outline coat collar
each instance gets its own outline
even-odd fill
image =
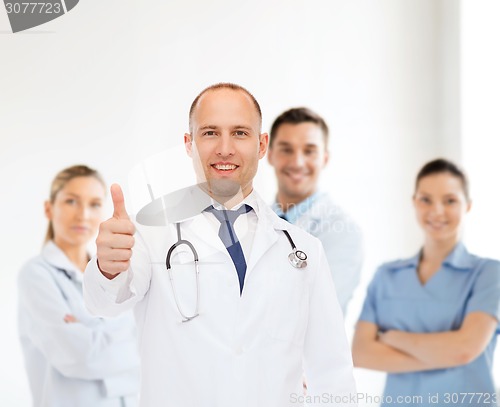
[[[146,226],[165,226],[170,223],[177,223],[194,217],[200,214],[204,209],[212,204],[212,200],[209,195],[204,192],[197,184],[189,187],[172,192],[154,200],[142,208],[136,215],[136,221],[140,224]]]
[[[220,207],[221,205],[215,201],[198,185],[195,185],[170,193],[156,199],[145,206],[136,214],[136,221],[140,224],[146,226],[166,226],[167,224],[181,222],[196,218],[199,215],[210,205]],[[261,217],[272,223],[273,227],[280,229],[288,229],[287,222],[284,222],[272,212],[254,189],[236,208],[245,203],[251,205],[260,221]]]
[[[256,212],[258,217],[257,229],[256,230],[252,250],[249,261],[247,263],[247,273],[251,272],[251,271],[262,257],[277,241],[279,237],[278,230],[289,229],[290,227],[290,223],[278,217],[264,201],[259,196],[256,191],[252,191],[255,195]]]
[[[258,219],[250,257],[247,261],[247,273],[249,273],[262,257],[277,241],[281,230],[288,230],[292,227],[290,223],[278,217],[261,198],[254,189],[245,199],[241,204],[247,204],[252,206]],[[221,240],[217,235],[215,230],[210,225],[207,219],[201,212],[208,206],[212,204],[212,202],[206,205],[207,201],[203,199],[203,204],[200,204],[198,213],[182,221],[183,227],[188,229],[188,234],[203,237],[203,240],[209,250],[204,253],[200,246],[200,258],[204,254],[209,254],[218,251],[229,257],[229,255]]]
[[[79,281],[83,281],[83,275],[77,267],[72,263],[61,249],[51,240],[44,245],[41,254],[44,260],[52,266],[60,271],[65,273],[69,278]]]

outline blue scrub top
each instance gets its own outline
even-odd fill
[[[376,324],[382,331],[391,330],[425,333],[455,330],[459,329],[466,315],[471,312],[482,311],[500,320],[500,262],[469,254],[462,243],[458,243],[442,264],[441,269],[437,272],[422,286],[417,274],[420,252],[410,259],[394,261],[383,265],[378,269],[368,288],[367,295],[359,320]],[[425,406],[448,405],[487,406],[497,405],[492,372],[493,355],[496,342],[496,333],[483,353],[475,360],[468,364],[452,368],[418,372],[388,374],[384,394],[384,400],[392,400],[381,405],[406,405],[396,402],[397,396],[422,396],[421,401],[405,404]],[[476,396],[471,401],[471,395],[464,398],[463,393],[483,393],[483,397]]]
[[[315,202],[324,195],[327,194],[324,192],[316,192],[304,200],[296,204],[292,204],[285,213],[282,209],[281,205],[277,202],[274,202],[271,207],[274,212],[280,217],[284,219],[293,224],[296,224],[300,217],[309,211]]]

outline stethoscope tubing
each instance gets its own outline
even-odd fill
[[[174,298],[177,308],[182,318],[182,323],[190,321],[199,315],[200,286],[199,281],[199,259],[198,254],[193,244],[189,241],[181,238],[180,223],[176,223],[177,235],[178,240],[168,250],[165,263],[168,272]],[[196,285],[196,303],[194,315],[190,316],[185,314],[179,302],[172,272],[172,268],[170,260],[172,254],[174,250],[182,245],[186,245],[190,248],[194,258]],[[307,254],[301,250],[297,250],[293,240],[287,230],[282,230],[289,242],[292,248],[292,253],[289,254],[288,258],[291,265],[296,268],[303,268],[307,266]]]
[[[187,322],[193,319],[199,315],[199,300],[200,296],[199,281],[199,259],[198,254],[193,244],[187,240],[182,239],[180,229],[180,223],[176,224],[177,229],[177,233],[178,241],[173,244],[169,249],[167,253],[166,260],[166,267],[168,271],[174,297],[178,310],[182,317],[182,323]],[[177,293],[175,287],[175,283],[173,278],[172,269],[170,261],[171,256],[174,250],[183,244],[187,245],[191,250],[194,257],[195,273],[197,294],[196,295],[196,305],[194,314],[191,316],[187,316],[183,311],[178,299]]]

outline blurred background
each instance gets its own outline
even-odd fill
[[[467,224],[465,240],[471,252],[499,259],[500,143],[500,24],[500,2],[493,0],[332,0],[175,1],[85,0],[61,18],[24,32],[12,34],[4,7],[0,4],[0,190],[1,220],[0,315],[2,322],[0,356],[0,406],[30,406],[30,397],[17,335],[16,318],[16,275],[22,264],[41,250],[46,224],[42,208],[55,172],[71,164],[84,163],[100,170],[109,183],[118,182],[124,187],[129,212],[136,212],[149,198],[145,182],[151,183],[156,196],[192,183],[191,163],[183,151],[183,133],[188,130],[188,109],[195,95],[206,86],[221,81],[235,82],[248,88],[262,104],[264,130],[268,130],[274,118],[289,107],[307,106],[324,116],[331,129],[331,158],[321,184],[358,222],[364,231],[366,255],[362,282],[350,304],[346,320],[346,331],[351,338],[369,280],[380,262],[415,254],[421,241],[411,205],[414,178],[420,166],[439,155],[460,162],[470,175],[474,205]],[[385,375],[358,369],[358,391],[380,396]],[[263,159],[255,185],[265,199],[272,202],[275,192],[274,172]]]

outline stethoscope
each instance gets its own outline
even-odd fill
[[[168,271],[175,303],[178,310],[182,318],[182,322],[188,322],[195,318],[199,315],[199,298],[200,294],[199,279],[199,259],[198,254],[193,244],[187,240],[181,239],[180,223],[176,223],[177,235],[177,241],[168,250],[166,258],[166,267]],[[196,284],[196,304],[194,313],[190,316],[184,312],[178,300],[173,276],[172,272],[171,259],[172,254],[176,248],[180,247],[182,245],[187,245],[190,249],[193,255],[194,261]],[[296,268],[305,268],[307,265],[307,254],[303,251],[297,249],[288,231],[282,230],[286,236],[292,248],[292,252],[288,255],[288,259],[291,265]]]

